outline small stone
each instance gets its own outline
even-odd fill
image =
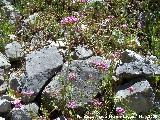
[[[14,41],[14,42],[7,44],[5,48],[5,52],[8,58],[11,60],[15,61],[16,60],[20,60],[22,57],[23,59],[24,53],[21,46],[18,42]]]
[[[91,57],[93,54],[93,52],[85,46],[79,46],[75,49],[74,58],[77,59],[85,59]]]

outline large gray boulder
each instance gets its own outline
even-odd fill
[[[94,56],[86,60],[73,60],[70,65],[69,63],[68,65],[65,64],[61,73],[59,73],[59,75],[53,78],[51,82],[46,86],[42,93],[42,97],[43,97],[46,104],[48,104],[51,99],[54,100],[55,104],[56,105],[60,106],[61,104],[59,103],[63,100],[61,99],[66,99],[66,103],[67,102],[71,100],[76,101],[77,108],[78,106],[82,106],[87,104],[87,103],[92,101],[95,96],[96,96],[98,92],[102,92],[100,90],[101,83],[101,79],[103,76],[103,71],[102,71],[97,68],[93,66],[92,62],[103,62],[103,63],[108,65],[109,67],[109,62],[98,56]],[[69,92],[63,94],[62,95],[65,85],[65,89]]]
[[[9,69],[11,66],[9,59],[4,55],[1,53],[0,54],[0,68]]]
[[[52,46],[53,47],[46,47],[42,49],[39,51],[35,51],[30,54],[27,55],[26,59],[26,63],[25,76],[22,80],[24,84],[22,85],[22,89],[27,90],[33,91],[35,93],[30,97],[30,100],[34,100],[34,99],[40,91],[45,84],[56,74],[56,72],[60,71],[60,67],[61,68],[63,64],[63,60],[62,56],[58,53],[58,51],[56,47]],[[25,99],[23,99],[25,102],[26,96]]]
[[[24,54],[23,50],[21,46],[17,41],[13,41],[13,42],[6,45],[5,49],[5,53],[6,55],[9,59],[14,61],[19,60],[22,58],[23,58]]]
[[[144,79],[141,80],[134,83],[133,81],[137,81],[135,80],[131,81],[133,82],[127,83],[126,84],[119,86],[119,88],[117,90],[115,97],[115,102],[117,107],[122,107],[126,109],[130,109],[134,111],[138,114],[142,112],[144,113],[149,111],[153,106],[154,105],[155,93],[154,95],[153,90],[148,81]]]

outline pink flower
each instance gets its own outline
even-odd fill
[[[67,108],[72,108],[73,109],[77,107],[77,105],[75,101],[73,100],[69,101],[66,105]]]
[[[116,113],[119,115],[123,115],[125,112],[125,110],[121,107],[117,107],[116,109]]]
[[[71,71],[68,75],[69,80],[75,80],[76,78],[76,74],[72,72]]]
[[[102,104],[102,102],[97,99],[94,99],[90,102],[96,107],[100,107]]]
[[[70,16],[63,18],[60,22],[61,25],[67,25],[70,24],[68,25],[76,23],[78,20],[76,17],[72,16]]]
[[[21,100],[17,99],[13,100],[15,101],[12,101],[13,106],[14,104],[14,109],[21,108],[22,104],[21,105]]]
[[[102,62],[93,62],[95,61],[91,62],[91,64],[95,67],[100,70],[104,70],[103,71],[107,69],[108,67],[108,65],[104,62],[100,61]]]
[[[113,58],[113,60],[118,60],[121,56],[122,52],[120,51],[114,51],[116,52],[112,53],[111,58]]]
[[[110,22],[114,17],[113,15],[109,15],[105,20],[106,22]]]
[[[137,24],[138,29],[139,28],[142,28],[143,26],[142,22],[140,20]]]
[[[130,94],[131,93],[135,90],[134,89],[132,86],[126,89],[129,90]]]
[[[22,94],[29,96],[31,96],[35,93],[33,92],[35,91],[29,90],[25,91],[22,91]]]
[[[129,27],[128,26],[127,24],[124,24],[120,26],[125,29]]]

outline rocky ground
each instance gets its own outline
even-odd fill
[[[111,115],[107,110],[108,115],[105,115],[107,119],[112,115],[110,119],[114,120],[116,115],[120,116],[123,112],[128,110],[133,111],[137,115],[130,115],[130,117],[147,120],[146,116],[150,110],[160,111],[160,97],[157,92],[158,85],[155,85],[154,77],[160,76],[160,66],[158,63],[159,59],[153,55],[144,56],[136,51],[125,49],[114,54],[116,56],[105,57],[96,55],[93,50],[87,47],[87,45],[81,45],[75,46],[73,50],[69,53],[72,59],[66,59],[67,54],[68,52],[66,43],[63,38],[58,39],[57,42],[47,39],[46,41],[43,39],[44,33],[40,31],[33,35],[30,42],[18,41],[15,35],[10,35],[11,42],[5,45],[4,52],[0,52],[0,120],[42,120],[48,119],[53,120],[66,119],[70,119],[64,111],[64,108],[68,108],[68,110],[75,110],[75,115],[79,115],[79,119],[84,119],[88,106],[96,106],[108,110],[112,109],[114,111]],[[16,22],[17,17],[21,17],[20,13],[13,8],[12,1],[2,0],[1,4],[11,24]],[[25,30],[27,30],[27,22],[34,22],[35,18],[39,13],[34,13],[21,21],[20,29],[16,31],[19,34],[25,34]],[[100,107],[104,105],[109,98],[112,97],[112,103],[108,103],[110,108],[111,109]],[[151,115],[152,120],[159,120],[160,116],[156,113]],[[122,111],[117,113],[116,114],[118,108]],[[48,114],[47,118],[42,116],[46,116],[45,112]]]

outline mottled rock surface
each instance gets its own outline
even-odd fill
[[[26,84],[22,85],[22,89],[30,90],[34,92],[34,95],[31,97],[29,97],[33,100],[40,91],[47,81],[53,77],[60,69],[60,68],[63,64],[63,59],[61,55],[58,52],[57,48],[53,46],[54,47],[48,47],[44,48],[39,51],[35,51],[32,53],[27,55],[26,60],[26,66],[25,77],[21,80]]]
[[[9,112],[11,109],[11,102],[5,99],[0,99],[0,113],[2,113]]]
[[[11,60],[15,61],[16,60],[20,60],[22,57],[23,59],[24,53],[21,46],[18,42],[14,41],[13,42],[6,45],[5,50],[6,56]]]
[[[153,90],[152,88],[147,80],[144,79],[139,81],[135,83],[132,82],[128,83],[127,83],[124,85],[119,86],[119,90],[117,91],[115,96],[116,106],[118,107],[120,106],[127,109],[126,107],[127,107],[136,112],[137,113],[144,112],[144,113],[149,111],[153,106],[154,105],[155,93],[154,95]]]
[[[1,53],[0,54],[0,68],[4,68],[7,69],[11,67],[10,61],[9,60],[6,56]]]
[[[95,97],[100,90],[100,82],[103,75],[102,71],[98,70],[97,68],[93,67],[91,62],[96,61],[98,62],[103,61],[104,63],[109,65],[108,61],[106,61],[102,58],[98,56],[94,56],[86,60],[73,60],[69,66],[65,65],[64,64],[63,70],[59,75],[59,76],[54,77],[50,83],[50,84],[47,85],[42,94],[42,97],[45,97],[45,102],[49,103],[46,101],[53,97],[57,103],[58,100],[60,102],[63,98],[67,99],[67,101],[72,100],[76,101],[77,106],[82,106],[86,104],[91,101],[92,101],[93,97]],[[66,92],[64,96],[62,96],[62,91],[64,88],[65,85],[68,92],[69,91],[67,95]],[[69,97],[70,95],[71,97],[71,98]]]
[[[143,62],[140,62],[136,61],[138,62],[133,62],[121,64],[117,67],[115,72],[118,77],[125,78],[132,78],[140,76],[147,76],[160,75],[160,66],[155,64],[147,64]]]
[[[93,52],[85,46],[80,46],[76,47],[74,54],[74,58],[77,59],[85,59],[91,57],[93,54]]]

